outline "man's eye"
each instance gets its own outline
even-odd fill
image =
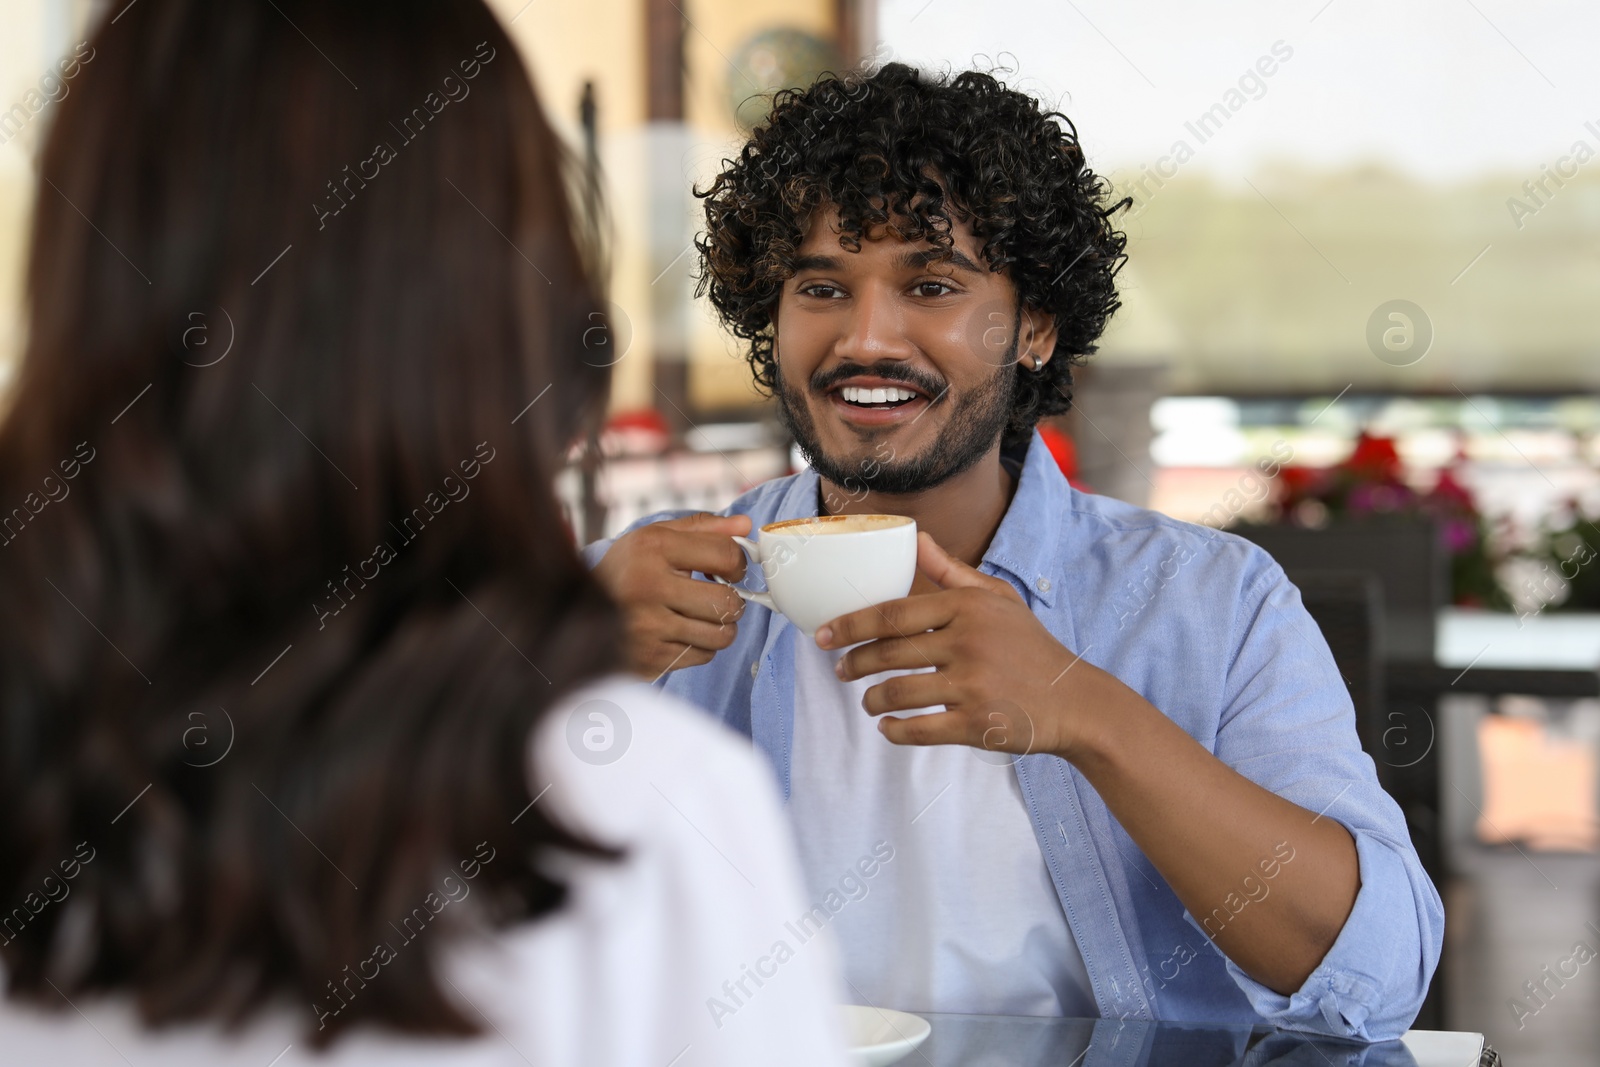
[[[815,296],[824,299],[831,299],[838,292],[837,288],[831,285],[818,283],[801,287],[798,291],[804,295]]]
[[[917,283],[916,289],[919,295],[927,297],[939,297],[955,291],[954,287],[941,282],[931,281]],[[943,291],[929,292],[930,289]]]

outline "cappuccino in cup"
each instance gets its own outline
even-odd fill
[[[760,567],[768,585],[765,592],[747,590],[717,577],[743,598],[783,614],[810,638],[819,626],[835,617],[909,595],[916,568],[917,534],[913,518],[891,515],[832,515],[781,521],[761,526],[758,541],[736,536],[732,537]]]

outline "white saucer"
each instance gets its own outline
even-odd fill
[[[931,1032],[931,1025],[924,1018],[904,1012],[863,1006],[848,1005],[842,1007],[845,1035],[856,1067],[882,1067],[900,1060],[924,1041]]]

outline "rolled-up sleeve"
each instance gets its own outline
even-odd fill
[[[1227,700],[1215,744],[1215,755],[1252,781],[1322,817],[1341,822],[1355,839],[1361,882],[1354,906],[1332,948],[1299,989],[1287,997],[1255,981],[1229,959],[1226,970],[1265,1021],[1274,1025],[1364,1041],[1398,1038],[1417,1016],[1440,956],[1445,918],[1440,897],[1416,855],[1400,808],[1380,786],[1373,761],[1360,747],[1351,698],[1320,630],[1280,567],[1268,557],[1241,603],[1237,624],[1241,637],[1227,675]],[[1184,918],[1204,935],[1201,925],[1187,912]]]
[[[614,542],[616,538],[604,538],[591,543],[580,550],[580,554],[586,566],[592,570],[601,560]]]

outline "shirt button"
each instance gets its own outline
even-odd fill
[[[758,674],[759,662],[752,662],[750,670],[750,675],[753,680],[757,678]]]
[[[1051,582],[1046,578],[1039,578],[1036,583],[1037,590],[1042,593],[1048,593],[1051,588]]]

